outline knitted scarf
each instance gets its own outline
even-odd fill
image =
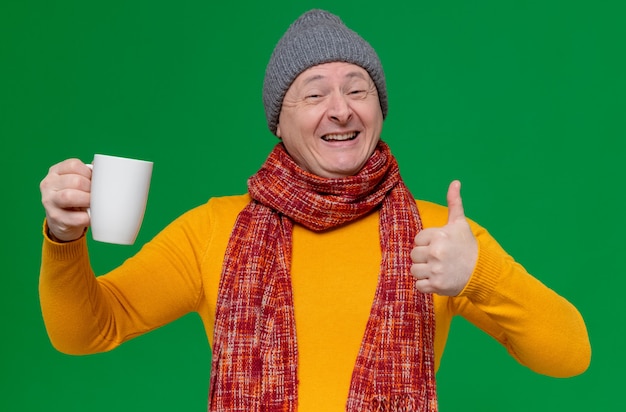
[[[311,174],[298,167],[280,144],[275,147],[262,167],[249,181],[248,186],[252,200],[238,215],[226,252],[218,294],[208,411],[273,412],[292,412],[297,410],[298,374],[298,353],[290,273],[292,230],[294,222],[317,232],[352,222],[379,207],[379,228],[382,257],[379,278],[371,311],[354,369],[346,407],[346,411],[437,411],[433,350],[434,326],[432,296],[417,291],[410,270],[410,254],[416,234],[422,227],[415,201],[401,179],[396,161],[385,143],[380,142],[371,158],[357,175],[344,178],[328,179]]]

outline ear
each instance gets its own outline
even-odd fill
[[[280,127],[280,124],[277,124],[276,131],[276,136],[280,139],[282,139],[282,135]]]

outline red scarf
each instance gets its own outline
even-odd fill
[[[376,209],[381,209],[379,226],[382,255],[379,279],[370,315],[354,369],[346,407],[346,411],[437,411],[433,348],[434,324],[432,296],[417,291],[410,270],[410,254],[416,233],[421,229],[421,220],[413,198],[400,177],[397,163],[386,144],[381,142],[367,163],[357,175],[338,179],[327,179],[308,173],[296,165],[281,144],[277,145],[257,174],[250,179],[248,186],[253,199],[238,216],[226,252],[218,295],[209,401],[209,411],[272,412],[292,412],[297,410],[298,376],[298,353],[290,273],[292,232],[294,222],[316,231],[330,229],[355,220]]]

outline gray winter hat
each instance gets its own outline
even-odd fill
[[[305,13],[292,23],[283,36],[278,42],[270,58],[266,70],[263,87],[263,100],[269,129],[275,134],[283,100],[288,89],[297,76],[308,68],[324,63],[335,62],[346,62],[360,66],[368,72],[377,89],[383,117],[387,116],[387,94],[384,74],[381,63],[377,54],[370,44],[344,24],[339,17],[323,10],[314,9]]]

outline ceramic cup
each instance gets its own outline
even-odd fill
[[[146,207],[153,166],[153,162],[100,154],[96,154],[91,165],[92,170],[90,206],[88,210],[90,216],[92,236],[94,240],[103,242],[126,245],[133,245],[142,223]]]

